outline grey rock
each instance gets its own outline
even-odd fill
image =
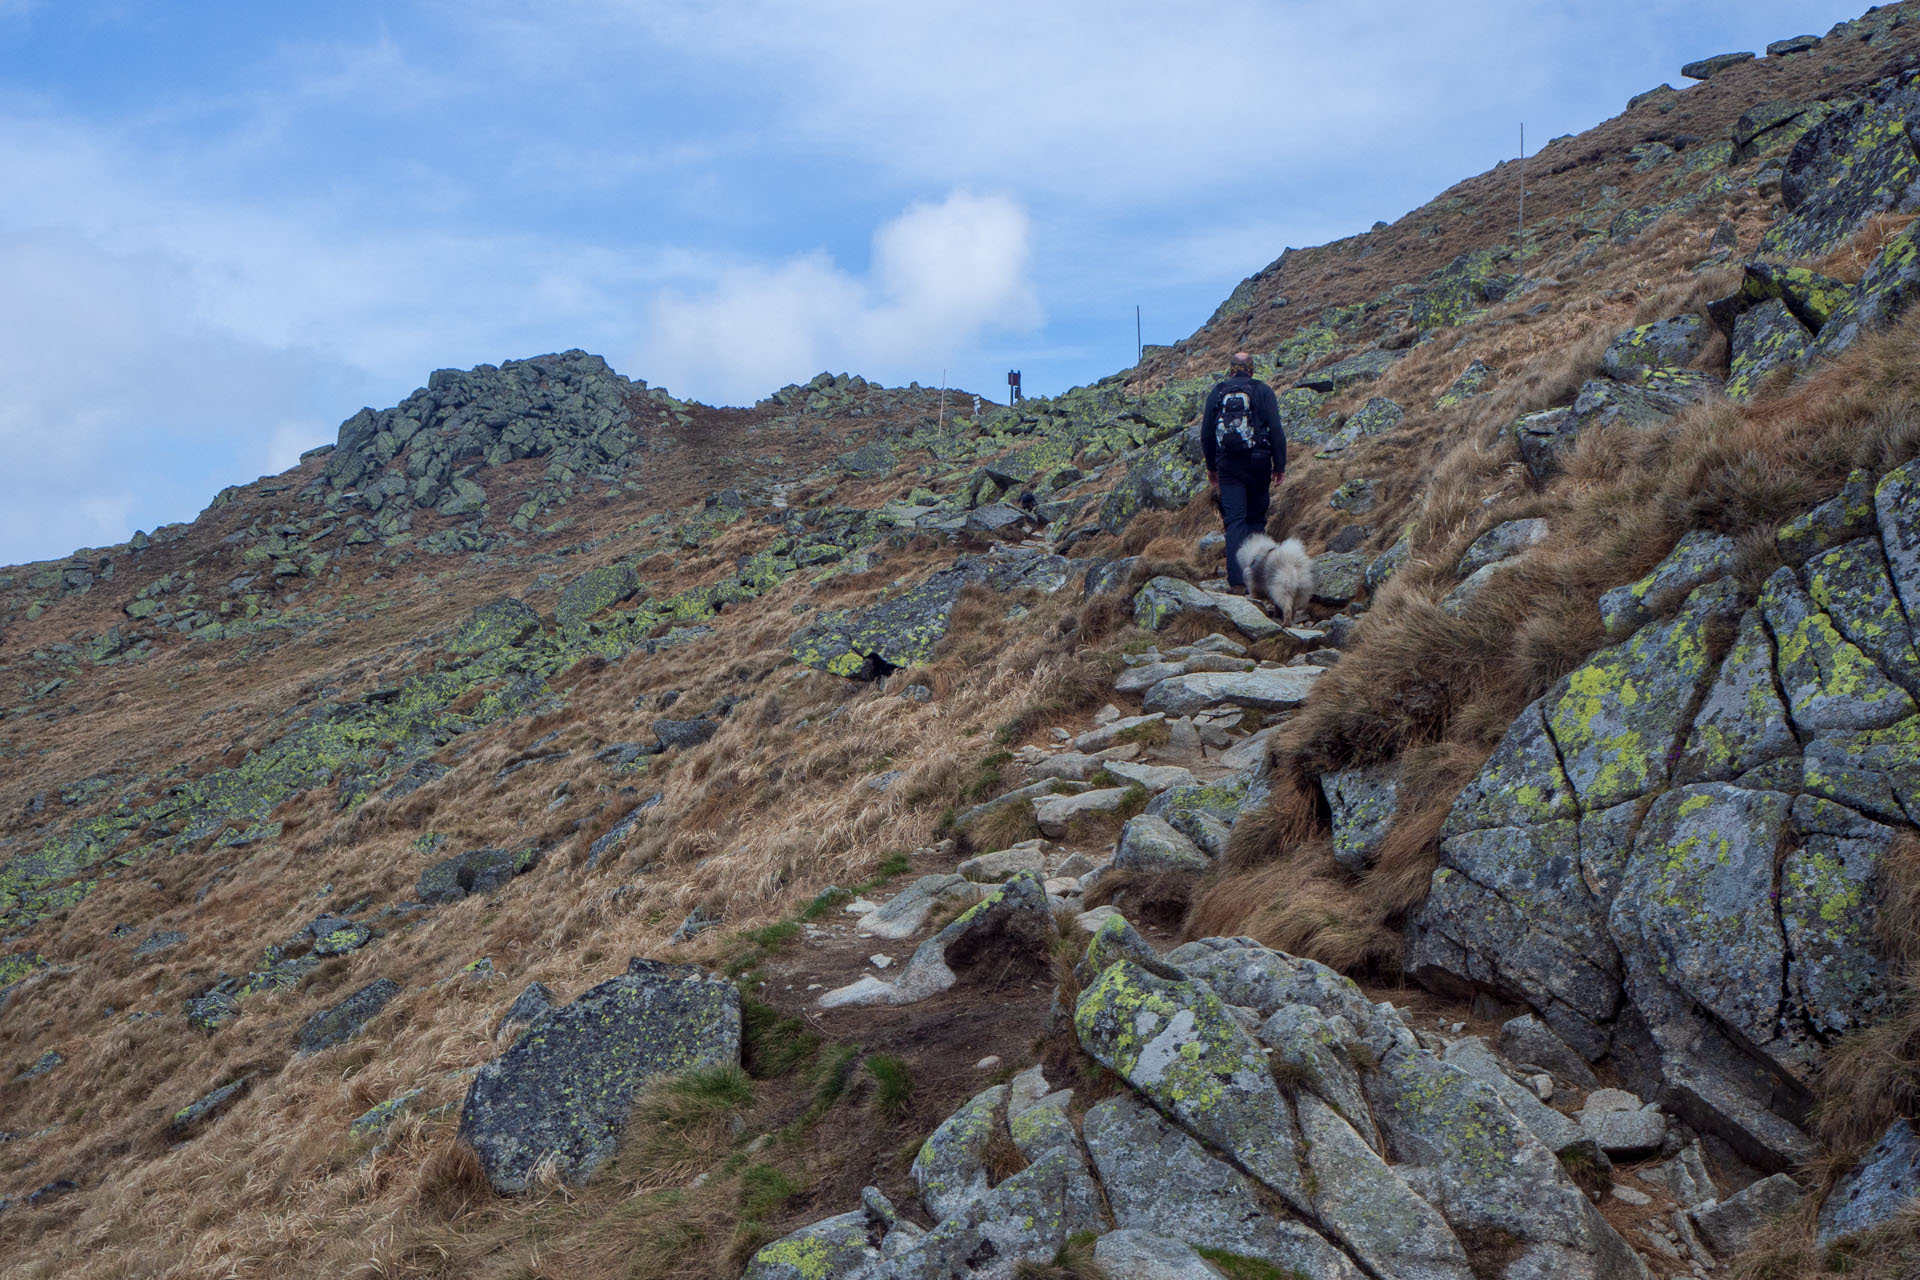
[[[819,1000],[821,1008],[912,1004],[951,988],[959,979],[954,967],[967,968],[987,954],[1002,958],[1022,953],[1044,962],[1055,930],[1045,888],[1036,873],[1020,871],[917,948],[896,981],[889,983],[871,975],[825,994]]]
[[[1578,434],[1580,424],[1571,405],[1527,414],[1516,420],[1511,428],[1522,460],[1536,483],[1544,483],[1562,469],[1564,455]]]
[[[1803,362],[1810,364],[1836,355],[1851,346],[1862,335],[1892,323],[1920,293],[1920,237],[1909,227],[1890,240],[1848,296],[1834,311],[1806,351]]]
[[[1779,57],[1812,50],[1821,44],[1821,38],[1814,35],[1802,35],[1769,43],[1766,47],[1766,54],[1770,57]]]
[[[1126,783],[1138,784],[1151,794],[1157,794],[1170,788],[1195,786],[1197,780],[1188,769],[1177,766],[1140,764],[1121,760],[1109,760],[1102,763],[1108,773]]]
[[[1808,560],[1801,571],[1810,596],[1827,614],[1842,635],[1871,659],[1881,672],[1910,692],[1920,689],[1920,663],[1904,613],[1894,590],[1879,539],[1867,536],[1824,551]]]
[[[1071,744],[1074,750],[1085,753],[1102,752],[1112,747],[1125,735],[1136,730],[1142,730],[1165,721],[1164,713],[1154,712],[1136,717],[1124,717],[1107,725],[1090,730],[1075,737]]]
[[[1258,1201],[1254,1182],[1240,1171],[1208,1154],[1200,1144],[1128,1093],[1098,1103],[1087,1112],[1082,1132],[1120,1229],[1145,1231],[1252,1258],[1320,1280],[1358,1280],[1361,1273],[1341,1252],[1307,1226],[1266,1213]]]
[[[582,574],[563,588],[555,608],[556,621],[564,628],[578,627],[602,610],[631,598],[638,589],[637,573],[629,564],[604,565]]]
[[[151,934],[137,946],[132,953],[135,957],[142,958],[170,949],[187,941],[187,934],[179,931],[160,931]]]
[[[983,892],[963,875],[948,873],[921,877],[876,910],[862,917],[855,931],[864,936],[890,940],[905,939],[918,931],[937,907],[954,903],[973,905]]]
[[[1284,710],[1299,706],[1308,696],[1324,669],[1315,667],[1293,667],[1242,672],[1202,672],[1168,678],[1153,686],[1142,701],[1146,711],[1181,717],[1213,706],[1234,705],[1260,710]]]
[[[1100,1190],[1078,1156],[1057,1149],[1001,1183],[959,1215],[947,1219],[874,1267],[862,1280],[948,1280],[960,1276],[976,1276],[986,1280],[1013,1280],[1020,1263],[1046,1263],[1073,1235],[1105,1229]]]
[[[963,831],[996,810],[1009,805],[1027,804],[1037,799],[1057,794],[1077,794],[1086,791],[1085,785],[1054,779],[1045,779],[1020,787],[965,810],[955,816],[954,829]]]
[[[1687,78],[1704,81],[1729,68],[1754,59],[1755,53],[1748,51],[1717,55],[1689,63],[1682,67],[1681,74]]]
[[[1408,525],[1391,547],[1369,563],[1362,578],[1369,594],[1377,594],[1385,585],[1411,559],[1413,527]]]
[[[1562,1040],[1537,1016],[1529,1014],[1502,1023],[1498,1040],[1500,1052],[1510,1061],[1540,1067],[1561,1079],[1584,1089],[1597,1088],[1598,1081],[1585,1059]]]
[[[1669,1160],[1637,1170],[1636,1176],[1642,1181],[1659,1188],[1683,1208],[1693,1208],[1716,1202],[1719,1196],[1719,1191],[1707,1167],[1700,1142],[1696,1139]]]
[[[1358,876],[1369,866],[1398,814],[1398,763],[1351,769],[1321,776],[1320,786],[1330,808],[1335,862]]]
[[[959,875],[970,881],[991,883],[997,885],[1019,871],[1044,872],[1046,860],[1040,840],[1030,840],[1006,849],[980,854],[962,861],[956,869]]]
[[[1282,1005],[1261,1025],[1258,1036],[1271,1050],[1276,1073],[1284,1072],[1296,1089],[1305,1088],[1333,1107],[1375,1152],[1383,1152],[1383,1142],[1375,1127],[1351,1055],[1350,1045],[1360,1033],[1340,1014],[1330,1016],[1307,1004]]]
[[[521,644],[540,630],[539,614],[523,601],[509,597],[503,597],[477,607],[454,631],[447,641],[448,651],[460,655],[476,654]]]
[[[1484,567],[1509,559],[1544,540],[1549,532],[1548,523],[1543,517],[1503,522],[1484,533],[1471,544],[1456,567],[1456,575],[1467,577]]]
[[[478,1070],[462,1107],[459,1137],[476,1151],[493,1187],[504,1195],[525,1191],[536,1166],[549,1158],[566,1181],[581,1183],[612,1155],[640,1089],[654,1077],[739,1062],[742,1012],[736,987],[698,968],[634,958],[626,974],[597,985],[572,1002],[539,1016],[507,1051]]]
[[[254,1079],[254,1073],[248,1073],[240,1078],[213,1090],[174,1113],[169,1122],[169,1131],[176,1139],[188,1136],[204,1127],[247,1093]]]
[[[551,990],[541,983],[532,981],[515,998],[494,1028],[493,1036],[498,1037],[506,1031],[515,1027],[530,1025],[556,1006],[557,1002]]]
[[[1211,1266],[1184,1241],[1125,1229],[1103,1235],[1095,1242],[1094,1260],[1109,1280],[1218,1280],[1222,1273]]]
[[[1878,1022],[1890,1012],[1891,977],[1879,956],[1874,937],[1873,905],[1880,901],[1885,881],[1880,865],[1897,838],[1897,832],[1830,801],[1803,794],[1795,798],[1792,813],[1801,844],[1781,864],[1779,874],[1779,912],[1789,960],[1786,976],[1788,993],[1798,1004],[1797,1012],[1822,1038],[1837,1037]]]
[[[1335,607],[1344,606],[1362,595],[1366,586],[1366,573],[1372,560],[1363,551],[1319,555],[1315,558],[1313,567],[1314,579],[1313,599],[1319,603]]]
[[[463,853],[437,863],[423,871],[416,885],[415,895],[420,902],[437,905],[457,901],[470,895],[494,891],[538,864],[538,850],[528,849],[512,852],[501,849],[479,849]]]
[[[1795,144],[1782,172],[1781,198],[1787,212],[1770,226],[1759,243],[1762,256],[1782,261],[1819,257],[1840,246],[1867,219],[1877,213],[1912,209],[1913,187],[1920,163],[1902,135],[1904,121],[1914,102],[1912,86],[1889,79],[1869,97],[1836,110]]]
[[[716,721],[703,717],[685,720],[659,719],[652,721],[651,728],[664,749],[688,749],[710,740],[718,730],[719,725]]]
[[[366,1024],[401,992],[401,987],[393,981],[382,978],[369,983],[335,1005],[312,1016],[303,1025],[298,1036],[298,1050],[302,1053],[313,1053],[343,1043],[359,1034]]]
[[[1590,1097],[1581,1117],[1580,1127],[1608,1156],[1623,1159],[1637,1159],[1658,1152],[1666,1135],[1666,1120],[1655,1104],[1640,1105],[1634,1098],[1635,1105],[1608,1109],[1595,1104],[1598,1094],[1608,1092],[1603,1090]]]
[[[1822,1249],[1885,1225],[1920,1198],[1920,1133],[1911,1121],[1903,1119],[1892,1123],[1869,1154],[1840,1178],[1821,1205],[1815,1243]]]
[[[1243,808],[1254,801],[1254,789],[1248,776],[1238,775],[1201,786],[1172,788],[1152,798],[1145,811],[1147,815],[1163,819],[1210,856],[1216,858],[1224,854],[1228,838]]]
[[[1443,1061],[1490,1088],[1542,1145],[1557,1154],[1580,1145],[1585,1135],[1579,1125],[1546,1105],[1527,1087],[1513,1080],[1483,1038],[1469,1036],[1448,1043]]]
[[[1128,820],[1123,829],[1112,864],[1115,870],[1154,874],[1172,871],[1204,872],[1210,865],[1209,857],[1183,835],[1159,817],[1142,814]]]
[[[1333,1109],[1312,1094],[1301,1095],[1297,1110],[1312,1177],[1314,1211],[1321,1222],[1374,1274],[1434,1280],[1468,1280],[1473,1274],[1467,1255],[1441,1215],[1415,1193]]]
[[[1773,1221],[1797,1210],[1805,1198],[1805,1192],[1786,1174],[1776,1174],[1752,1184],[1741,1192],[1711,1206],[1693,1210],[1690,1221],[1718,1258],[1730,1258],[1744,1251],[1760,1230]]]
[[[1708,374],[1682,370],[1658,369],[1648,371],[1640,381],[1630,384],[1608,379],[1593,379],[1583,385],[1572,407],[1575,434],[1598,427],[1619,426],[1634,429],[1657,427],[1706,400],[1719,390],[1719,382]],[[1563,446],[1567,435],[1560,434]]]
[[[1314,371],[1297,380],[1296,387],[1322,394],[1337,392],[1358,383],[1377,379],[1406,353],[1401,351],[1375,350],[1342,360]]]
[[[1091,815],[1114,812],[1128,802],[1130,788],[1105,788],[1066,795],[1045,795],[1034,798],[1032,804],[1036,823],[1048,837],[1059,839],[1069,835],[1076,820]]]
[[[1622,382],[1638,383],[1651,371],[1657,369],[1679,369],[1690,363],[1704,348],[1708,327],[1705,316],[1690,313],[1629,329],[1617,335],[1602,357],[1602,370],[1609,377]]]

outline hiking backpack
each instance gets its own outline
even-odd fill
[[[1249,459],[1255,452],[1266,453],[1264,442],[1257,442],[1253,421],[1251,392],[1237,388],[1224,394],[1220,403],[1217,427],[1217,438],[1222,448],[1228,455],[1240,460]]]

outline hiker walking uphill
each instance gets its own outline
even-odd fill
[[[1284,475],[1286,452],[1275,395],[1270,386],[1252,377],[1253,361],[1247,353],[1235,353],[1229,362],[1229,376],[1211,389],[1202,417],[1201,440],[1209,484],[1215,494],[1224,524],[1227,574],[1232,594],[1248,594],[1237,553],[1250,532],[1263,532],[1269,507],[1270,488]]]

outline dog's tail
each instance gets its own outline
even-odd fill
[[[1261,568],[1267,556],[1278,548],[1273,540],[1263,533],[1250,533],[1242,542],[1237,553],[1240,570],[1250,589],[1256,595],[1265,594],[1265,582],[1256,580],[1265,578]]]

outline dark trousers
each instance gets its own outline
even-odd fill
[[[1229,585],[1245,586],[1238,556],[1240,547],[1250,533],[1264,532],[1270,501],[1269,472],[1263,471],[1256,474],[1242,476],[1222,473],[1219,479],[1219,499],[1226,540],[1227,574]]]

